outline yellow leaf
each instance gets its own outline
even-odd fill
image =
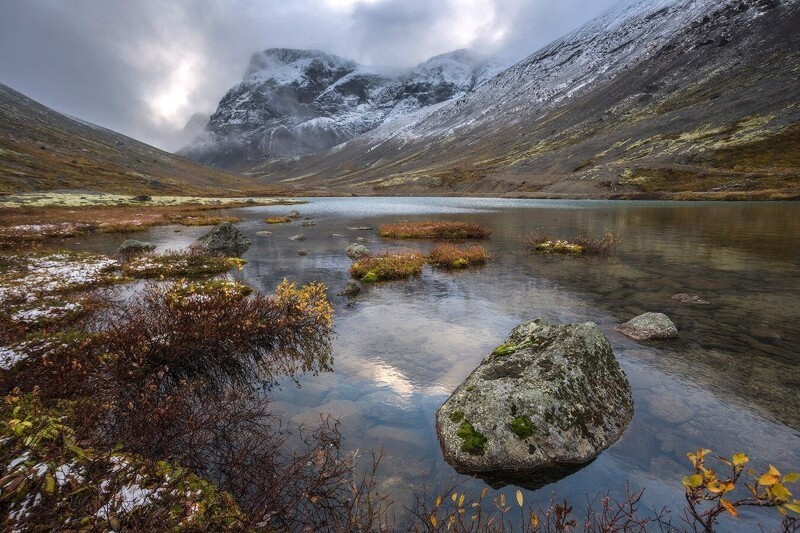
[[[784,507],[796,513],[800,514],[800,504],[796,503],[787,503],[783,505],[785,506]]]
[[[764,486],[771,486],[780,481],[780,474],[771,464],[768,472],[762,475],[761,476],[758,481],[758,484]]]
[[[732,458],[732,459],[734,466],[740,466],[748,462],[749,462],[749,458],[746,454],[742,453],[736,453]]]
[[[454,501],[455,503],[458,497],[458,495],[457,493],[453,493],[451,498],[452,498],[453,503]]]
[[[435,507],[438,507],[441,503],[442,499],[441,496],[438,496],[436,500]]]
[[[501,507],[505,507],[506,503],[505,502],[505,496],[506,495],[502,494],[500,496],[500,503]]]
[[[312,504],[315,504],[317,502],[318,498],[318,496],[313,496],[309,498]]]
[[[536,528],[537,528],[539,524],[539,520],[537,515],[535,513],[531,513],[531,527],[535,529]]]
[[[690,476],[684,476],[682,480],[683,485],[688,488],[696,488],[702,485],[703,479],[700,474],[695,474]]]
[[[516,499],[519,506],[522,507],[523,505],[523,496],[520,490],[517,490],[516,493]]]
[[[774,497],[784,501],[788,500],[791,496],[791,494],[785,486],[780,483],[775,483],[770,489]]]
[[[706,487],[708,491],[715,493],[720,493],[725,492],[725,486],[716,481],[712,481],[708,483]]]
[[[789,473],[783,476],[783,483],[792,483],[797,482],[800,478],[800,473]]]
[[[721,497],[720,502],[720,503],[725,509],[728,513],[735,517],[739,516],[738,512],[734,506],[733,505],[733,504]]]
[[[487,493],[488,492],[488,488],[486,487],[485,486],[482,490],[481,494],[480,499],[483,499]]]
[[[466,494],[462,493],[459,499],[458,504],[459,507],[462,507],[465,499],[465,495]]]
[[[434,514],[430,515],[429,519],[431,523],[434,527],[437,527],[437,520]]]

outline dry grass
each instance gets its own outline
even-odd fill
[[[546,232],[539,230],[526,236],[524,241],[527,246],[537,252],[543,253],[579,256],[594,256],[607,257],[613,255],[620,240],[618,236],[607,230],[600,239],[594,239],[581,235],[566,239],[557,238]]]
[[[293,219],[289,217],[269,217],[265,219],[264,218],[264,222],[268,224],[275,224],[290,223]]]
[[[428,257],[428,262],[433,266],[445,268],[467,268],[471,266],[482,265],[490,260],[490,256],[484,247],[477,245],[463,247],[453,244],[446,243],[436,246],[430,253]]]
[[[379,228],[380,236],[386,238],[411,239],[443,239],[448,240],[479,239],[488,237],[491,233],[484,226],[455,221],[425,221],[423,222],[408,222],[384,225]]]
[[[142,231],[155,226],[176,224],[189,225],[214,225],[222,221],[237,222],[238,218],[202,215],[203,211],[221,209],[217,205],[183,205],[181,206],[131,206],[109,207],[34,207],[0,208],[0,249],[7,249],[30,245],[30,243],[44,241],[49,239],[75,237],[91,233],[124,233]],[[225,208],[249,206],[246,202],[226,204]]]
[[[126,276],[143,279],[166,278],[198,278],[207,277],[226,272],[235,267],[240,267],[243,263],[242,259],[230,258],[196,248],[183,251],[171,251],[161,254],[152,254],[148,253],[129,258],[122,266],[122,271]]]
[[[349,273],[353,277],[369,283],[397,279],[402,279],[420,274],[425,263],[425,258],[419,251],[390,251],[383,254],[374,256],[364,256],[350,266]]]

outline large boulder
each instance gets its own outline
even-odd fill
[[[150,242],[132,239],[128,239],[123,241],[118,249],[118,253],[125,255],[132,254],[141,253],[154,250],[157,246],[155,244]]]
[[[369,255],[370,253],[369,249],[362,245],[363,244],[353,243],[348,246],[345,253],[350,259],[355,260],[363,256]]]
[[[678,333],[676,326],[667,316],[661,313],[648,312],[638,316],[619,326],[617,330],[632,339],[638,341],[669,339],[677,337]]]
[[[534,489],[561,478],[581,468],[618,440],[628,426],[633,416],[633,403],[630,386],[612,351],[610,344],[596,324],[549,325],[543,318],[522,324],[514,329],[502,345],[485,358],[436,413],[436,427],[444,457],[459,472],[478,475],[493,486],[515,483]]]
[[[252,242],[229,222],[223,222],[216,226],[208,233],[197,240],[195,246],[214,252],[222,253],[228,255],[240,255],[249,248]]]

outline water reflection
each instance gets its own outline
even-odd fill
[[[374,241],[366,244],[373,252],[405,246],[428,250],[430,243],[386,242],[376,232],[352,231],[347,227],[395,221],[456,218],[486,225],[494,232],[486,245],[494,259],[485,269],[451,274],[426,269],[420,278],[370,287],[352,301],[335,299],[334,373],[303,378],[300,390],[288,384],[275,393],[274,407],[293,422],[318,421],[321,410],[341,417],[350,448],[365,450],[385,446],[384,481],[402,504],[410,486],[432,485],[454,473],[442,459],[434,429],[434,413],[450,393],[517,323],[541,316],[554,323],[594,320],[604,330],[632,384],[636,411],[632,425],[620,441],[583,470],[525,496],[527,501],[546,503],[553,490],[579,505],[588,493],[603,489],[623,490],[626,479],[636,488],[647,487],[644,505],[681,507],[683,495],[679,481],[689,468],[684,452],[706,446],[724,455],[746,450],[758,468],[768,461],[794,471],[800,468],[800,414],[796,407],[800,382],[800,203],[715,204],[528,201],[447,198],[318,198],[296,208],[316,220],[316,226],[301,228],[296,224],[271,226],[272,237],[257,236],[265,216],[283,214],[288,207],[250,208],[227,211],[247,219],[239,226],[254,243],[245,255],[244,281],[269,292],[285,277],[299,281],[322,280],[335,292],[347,282],[346,246],[360,236]],[[522,236],[538,227],[559,235],[582,233],[598,235],[608,228],[624,239],[617,257],[606,260],[543,257],[529,254],[521,245]],[[675,321],[681,333],[677,342],[640,345],[616,333],[613,327],[644,311],[663,311]],[[165,248],[185,246],[205,231],[201,228],[156,228],[148,236]],[[110,251],[127,235],[86,238],[79,247]],[[712,303],[702,307],[682,306],[670,297],[679,292],[698,294]],[[289,241],[289,237],[302,232],[309,238],[303,242]],[[304,258],[295,254],[301,247],[309,252]]]

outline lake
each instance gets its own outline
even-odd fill
[[[274,411],[291,424],[318,424],[320,411],[339,416],[348,449],[358,449],[367,464],[370,450],[383,447],[385,456],[379,472],[379,486],[391,491],[397,507],[411,504],[411,493],[425,484],[433,491],[457,473],[442,460],[434,425],[434,413],[452,391],[518,323],[540,317],[556,323],[592,321],[602,327],[631,383],[635,404],[634,420],[622,439],[582,470],[534,492],[525,491],[527,501],[546,503],[554,493],[580,509],[600,490],[623,495],[626,481],[635,489],[646,488],[642,507],[683,508],[682,476],[691,472],[685,453],[705,446],[724,456],[745,451],[759,470],[771,462],[784,472],[800,470],[800,203],[706,203],[510,200],[473,198],[314,198],[299,206],[256,207],[222,211],[246,219],[238,226],[254,243],[243,257],[249,262],[236,276],[257,289],[270,293],[283,278],[304,282],[316,279],[329,285],[335,307],[334,372],[300,377],[300,388],[288,381],[272,391]],[[381,240],[376,228],[384,222],[454,219],[483,224],[493,232],[484,244],[494,259],[484,268],[453,272],[426,269],[419,278],[371,285],[353,299],[332,295],[348,281],[346,247],[360,236],[372,252],[402,248],[429,249],[433,242]],[[606,229],[620,235],[622,242],[614,258],[577,258],[532,254],[523,246],[523,235],[540,228],[563,238],[581,233],[599,237]],[[645,311],[665,312],[676,324],[681,335],[675,341],[641,344],[620,335],[614,327]],[[209,229],[169,227],[154,228],[145,235],[162,249],[186,246]],[[263,217],[282,215],[295,208],[316,222],[316,226],[299,228],[300,223],[265,225]],[[76,248],[110,251],[128,236],[99,235],[83,240]],[[749,529],[754,516],[770,528],[777,513],[772,510],[745,510],[734,526]],[[677,293],[697,294],[712,304],[687,307],[670,298]],[[465,484],[478,493],[484,484],[472,479]],[[308,236],[304,242],[288,239],[299,232]],[[260,229],[274,232],[268,237],[255,235]],[[347,229],[356,226],[373,227],[366,231]]]

